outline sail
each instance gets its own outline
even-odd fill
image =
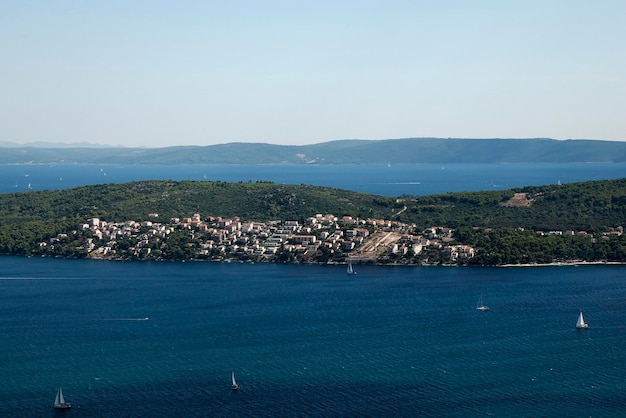
[[[54,406],[60,406],[66,403],[62,392],[62,388],[60,387],[56,394],[55,400],[54,402]]]
[[[583,328],[587,326],[587,325],[584,320],[582,312],[580,312],[576,326],[578,328]]]
[[[477,304],[476,310],[481,311],[487,311],[491,309],[487,306],[483,304],[482,299],[482,293]]]
[[[232,383],[232,387],[231,385],[232,390],[238,390],[239,387],[238,386],[235,380],[234,372],[232,372],[231,375]]]
[[[55,409],[70,409],[71,405],[65,401],[61,387],[60,386],[56,394],[55,400],[53,405]]]

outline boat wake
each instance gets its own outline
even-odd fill
[[[419,185],[422,183],[420,182],[388,182],[386,183],[380,183],[382,184],[399,185]]]
[[[19,281],[21,280],[26,281],[30,280],[34,281],[39,280],[80,280],[80,278],[62,277],[0,277],[0,280],[12,280]],[[27,258],[31,258],[30,256]]]
[[[106,318],[103,320],[112,321],[147,321],[151,318],[147,317],[143,317],[145,318]]]

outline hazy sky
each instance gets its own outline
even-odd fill
[[[536,137],[626,140],[626,1],[622,0],[490,0],[370,1],[366,0],[252,1],[17,0],[0,2],[0,140],[22,143],[35,141],[80,142],[133,146],[202,145],[232,142],[260,142],[297,145],[340,139],[381,139],[411,137],[520,138]]]

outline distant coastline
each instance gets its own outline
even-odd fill
[[[114,160],[116,164],[275,164],[320,165],[343,164],[362,164],[473,163],[594,162],[626,162],[626,142],[595,140],[556,140],[547,138],[509,139],[492,138],[488,139],[460,138],[401,138],[380,140],[338,140],[309,145],[276,145],[261,143],[231,143],[203,146],[174,146],[161,148],[81,147],[4,146],[0,145],[0,164],[107,164]]]

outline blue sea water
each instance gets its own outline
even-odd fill
[[[402,195],[422,195],[451,192],[507,189],[516,187],[621,178],[626,176],[626,163],[526,163],[522,164],[446,164],[368,165],[125,165],[0,165],[0,193],[35,190],[53,190],[91,184],[116,183],[148,179],[243,181],[272,181],[277,183],[318,185],[394,197]]]
[[[358,266],[358,276],[347,276],[344,266],[313,266],[270,264],[153,263],[2,257],[0,268],[0,417],[282,417],[357,417],[417,416],[450,417],[511,416],[540,417],[624,416],[626,401],[626,272],[623,266],[524,268],[463,268]],[[0,166],[0,193],[73,187],[81,185],[151,179],[246,181],[269,180],[279,183],[313,184],[391,196],[494,189],[625,177],[626,164],[425,164],[381,166],[96,166],[86,165]],[[73,409],[59,414],[51,408],[55,393],[60,384]],[[578,332],[574,326],[581,308],[591,328]],[[480,294],[492,310],[480,313],[474,309]],[[235,372],[241,390],[230,391],[230,372]]]
[[[270,264],[154,263],[0,257],[0,395],[0,416],[25,417],[60,416],[51,408],[55,393],[60,384],[73,409],[62,414],[68,417],[215,417],[412,416],[453,417],[508,416],[543,417],[623,417],[626,401],[626,280],[621,266],[517,268],[422,268],[359,266],[357,276],[347,276],[344,267]],[[590,326],[586,331],[574,329],[579,309],[583,309]],[[492,310],[481,313],[474,308],[480,294]],[[230,391],[230,371],[235,372],[241,390]]]

